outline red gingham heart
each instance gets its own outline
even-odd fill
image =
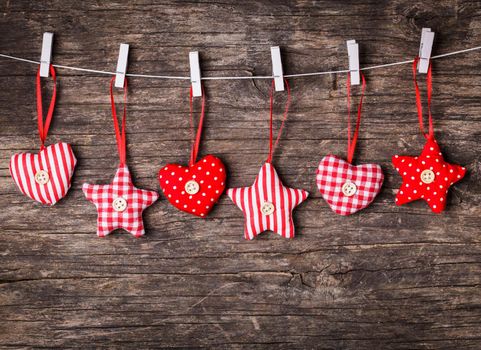
[[[27,153],[21,153],[12,155],[9,168],[11,176],[22,193],[34,200],[46,205],[52,205],[65,196],[71,185],[71,178],[73,174],[76,163],[76,159],[69,144],[61,142],[44,148],[37,154]]]
[[[186,167],[176,164],[169,164],[163,167],[159,172],[158,177],[161,188],[170,203],[178,209],[200,217],[204,217],[208,214],[223,192],[225,188],[226,171],[224,165],[219,158],[212,155],[207,155],[191,166]]]
[[[343,160],[333,155],[328,155],[321,160],[317,172],[317,185],[322,196],[326,201],[334,212],[341,215],[350,215],[368,206],[374,199],[381,189],[384,177],[381,167],[376,164],[366,164],[354,166]]]

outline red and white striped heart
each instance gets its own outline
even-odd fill
[[[19,153],[12,156],[9,167],[11,176],[22,193],[34,200],[46,205],[53,205],[65,196],[71,185],[71,180],[76,164],[76,159],[69,144],[61,142],[45,147],[38,154],[26,153]]]
[[[381,189],[384,177],[381,167],[376,164],[366,164],[355,166],[333,155],[328,155],[321,160],[317,172],[317,186],[322,196],[326,201],[334,212],[341,215],[350,215],[368,206],[374,199]]]

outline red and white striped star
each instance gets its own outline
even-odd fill
[[[139,189],[133,185],[129,170],[126,165],[121,165],[118,169],[112,183],[105,185],[98,185],[84,184],[82,189],[87,199],[93,203],[96,207],[98,212],[97,229],[97,236],[102,237],[107,235],[113,230],[121,228],[129,232],[137,238],[145,234],[142,216],[143,210],[150,206],[159,198],[158,192]]]
[[[261,168],[259,173],[253,185],[248,187],[228,189],[227,194],[231,199],[244,213],[245,218],[244,233],[246,239],[251,240],[255,238],[258,234],[268,230],[275,232],[285,238],[293,238],[295,234],[295,230],[292,218],[292,213],[293,209],[307,198],[308,192],[304,190],[285,187],[280,180],[276,171],[270,163],[265,163]]]

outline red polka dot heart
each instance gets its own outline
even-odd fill
[[[165,166],[160,170],[158,175],[160,186],[165,195],[171,204],[180,210],[201,217],[206,217],[225,189],[226,172],[225,167],[219,158],[212,155],[207,155],[192,165],[188,167],[176,164],[169,164]]]

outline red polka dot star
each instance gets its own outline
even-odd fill
[[[426,79],[427,83],[427,99],[429,127],[428,132],[425,132],[423,118],[420,90],[416,81],[417,65],[419,58],[417,57],[413,62],[413,78],[416,95],[416,101],[419,126],[422,133],[427,141],[421,154],[417,157],[403,156],[395,155],[392,159],[392,163],[401,176],[403,181],[395,199],[396,205],[402,205],[420,199],[425,200],[433,212],[438,213],[442,212],[446,206],[446,199],[449,187],[464,177],[466,172],[464,167],[446,162],[443,157],[438,144],[434,137],[434,131],[431,110],[432,84],[432,68],[430,63],[429,65]]]
[[[393,165],[402,177],[403,182],[397,194],[395,201],[396,205],[402,205],[415,200],[421,199],[425,200],[434,213],[440,213],[445,209],[447,194],[449,187],[464,177],[466,170],[464,167],[445,162],[439,147],[435,139],[431,137],[428,140],[420,156],[416,157],[404,156],[395,155],[392,159]]]

